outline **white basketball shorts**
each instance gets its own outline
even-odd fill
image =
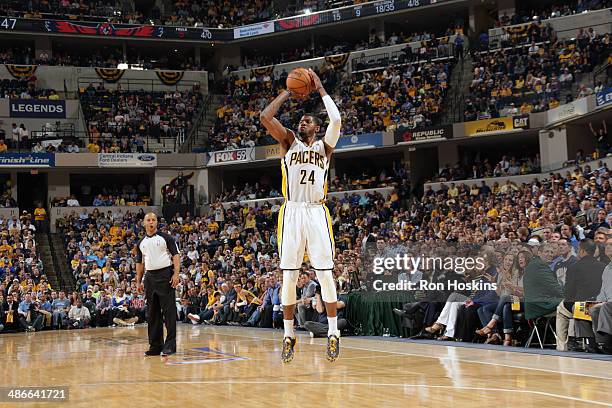
[[[304,255],[306,250],[312,267],[318,270],[333,270],[333,261],[335,248],[330,211],[324,204],[287,201],[281,207],[278,220],[278,247],[280,259],[280,269],[285,270],[299,270],[304,260]]]

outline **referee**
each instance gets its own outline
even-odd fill
[[[176,353],[176,327],[177,313],[175,305],[175,288],[179,282],[180,260],[178,245],[172,236],[157,231],[157,216],[153,213],[147,213],[143,221],[146,232],[146,236],[139,240],[136,246],[136,281],[139,291],[143,291],[141,284],[143,275],[146,269],[144,283],[145,295],[147,302],[147,316],[149,345],[149,350],[145,352],[145,356],[159,355],[166,356]],[[163,339],[163,323],[165,323],[167,333],[165,343]]]

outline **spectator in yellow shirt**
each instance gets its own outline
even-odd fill
[[[454,198],[458,197],[459,193],[459,191],[457,187],[456,188],[455,183],[451,183],[451,184],[447,192],[449,197]]]
[[[237,239],[236,244],[232,251],[233,251],[234,254],[240,255],[243,253],[244,249],[244,248],[241,244],[240,240],[238,240]]]
[[[12,265],[12,263],[8,256],[4,256],[3,258],[0,258],[0,268],[11,267]]]
[[[43,208],[42,203],[38,203],[37,207],[34,211],[34,223],[37,231],[42,232],[46,232],[46,225],[47,213],[45,209]]]
[[[212,232],[216,232],[219,230],[219,226],[217,222],[213,220],[212,221],[208,223],[208,228],[209,232],[214,233]]]
[[[256,226],[256,219],[254,215],[252,214],[248,214],[245,221],[245,229],[247,233],[251,232],[251,234],[254,230]]]
[[[6,255],[11,255],[13,250],[13,247],[9,244],[7,240],[2,240],[2,244],[0,247],[0,252],[4,254],[5,252],[9,253]]]
[[[99,153],[100,151],[100,147],[94,140],[87,145],[87,150],[91,153]]]

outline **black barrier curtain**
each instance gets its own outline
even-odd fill
[[[380,336],[384,334],[386,327],[390,336],[410,337],[409,329],[401,326],[400,318],[393,313],[393,308],[402,309],[403,304],[414,301],[414,294],[408,291],[386,291],[384,292],[354,292],[349,294],[348,298],[346,314],[348,322],[354,327],[358,334],[370,336]]]

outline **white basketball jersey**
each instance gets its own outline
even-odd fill
[[[285,155],[281,160],[282,182],[282,193],[287,201],[318,203],[324,201],[327,191],[327,177],[329,164],[326,156],[324,144],[322,140],[317,140],[310,147],[306,145],[296,137],[293,143]]]

